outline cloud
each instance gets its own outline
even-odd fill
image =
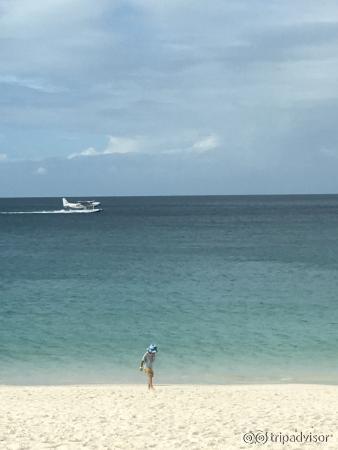
[[[90,147],[78,153],[73,153],[68,155],[68,159],[86,156],[94,156],[114,154],[124,154],[138,152],[140,149],[142,144],[141,144],[140,140],[131,138],[119,137],[113,136],[109,136],[108,144],[107,144],[106,148],[100,151],[96,150],[94,147]]]
[[[138,140],[129,138],[121,138],[113,136],[109,136],[109,141],[107,146],[103,153],[105,154],[120,153],[126,153],[135,152],[139,150],[140,148],[140,143]]]
[[[0,84],[11,85],[15,85],[46,93],[58,93],[65,92],[66,89],[59,87],[51,85],[42,80],[20,77],[13,75],[0,75]]]
[[[159,158],[167,153],[173,159],[216,164],[214,170],[228,168],[228,157],[250,169],[263,168],[272,172],[278,165],[281,174],[290,162],[319,158],[312,163],[319,168],[318,160],[326,163],[332,150],[318,151],[321,146],[331,149],[337,148],[338,136],[335,123],[338,109],[337,49],[338,35],[338,9],[334,0],[327,0],[324,5],[314,0],[264,2],[260,0],[214,0],[207,9],[203,0],[126,0],[102,0],[95,4],[90,0],[0,0],[0,106],[2,146],[10,156],[8,162],[22,160],[34,161],[29,170],[38,187],[50,177],[33,177],[37,164],[45,165],[45,158],[54,157],[67,161],[72,166],[113,163],[117,160],[136,164],[146,154]],[[29,192],[30,183],[23,178],[19,180],[28,186],[22,192]],[[74,143],[62,138],[72,134]],[[188,185],[194,177],[182,177]],[[167,167],[165,163],[161,169],[161,178]],[[139,169],[148,174],[146,165]],[[53,172],[47,163],[49,176]],[[8,163],[0,165],[3,171]],[[210,171],[210,184],[214,178]]]
[[[322,147],[319,150],[320,153],[330,158],[338,158],[338,150],[336,148]]]
[[[323,158],[318,160],[316,154],[310,153],[307,159],[292,159],[291,154],[284,166],[267,167],[263,169],[251,166],[243,166],[241,162],[233,159],[226,153],[216,158],[197,157],[194,152],[174,155],[136,153],[127,158],[117,154],[93,158],[75,158],[71,160],[59,158],[49,159],[41,163],[41,167],[48,167],[48,176],[37,176],[35,172],[38,165],[31,161],[9,161],[5,164],[0,164],[0,190],[3,196],[60,196],[67,192],[70,197],[108,195],[180,195],[231,194],[312,193],[337,192],[337,181],[338,159]],[[324,178],[319,177],[322,173],[326,174]]]
[[[215,134],[210,134],[200,138],[192,144],[190,143],[187,144],[186,142],[180,143],[173,148],[164,148],[157,153],[167,155],[190,154],[201,154],[209,152],[216,149],[220,146],[220,138]]]
[[[8,159],[7,154],[3,153],[0,153],[0,162],[6,161]]]
[[[215,134],[210,134],[196,141],[192,144],[186,144],[185,142],[177,144],[175,148],[168,148],[168,142],[157,142],[156,140],[149,138],[146,141],[143,137],[138,139],[132,138],[110,136],[106,147],[102,150],[98,150],[93,147],[90,147],[80,152],[68,154],[67,159],[72,159],[80,157],[88,157],[118,154],[139,154],[158,155],[162,154],[166,155],[173,154],[180,154],[189,153],[202,154],[214,150],[220,146],[220,138]]]
[[[102,151],[101,153],[96,150],[95,148],[91,147],[88,148],[78,153],[73,153],[69,155],[68,154],[68,159],[71,159],[82,156],[96,156],[102,154]]]
[[[60,36],[60,22],[56,18],[62,18],[62,31],[66,30],[70,27],[74,27],[85,24],[92,16],[93,20],[102,14],[108,4],[108,0],[102,0],[99,4],[93,7],[91,0],[32,0],[28,2],[25,0],[4,0],[1,5],[1,14],[0,18],[1,30],[1,35],[8,37],[17,36],[32,37],[36,37],[47,31],[51,34],[57,33]],[[116,0],[109,3],[111,10],[118,2]]]
[[[47,169],[43,167],[39,167],[35,172],[36,175],[45,175],[47,173]]]
[[[215,149],[219,147],[220,143],[218,136],[214,135],[209,135],[195,142],[192,147],[192,150],[197,152],[198,153],[204,153]]]

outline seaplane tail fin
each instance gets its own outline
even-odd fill
[[[67,198],[63,198],[62,200],[63,202],[63,206],[65,209],[68,205],[69,204],[67,200],[65,199]]]

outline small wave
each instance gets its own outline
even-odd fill
[[[68,214],[91,213],[100,211],[96,209],[92,210],[66,210],[62,209],[64,210],[56,210],[28,211],[6,211],[0,212],[0,214],[12,215],[13,214]]]

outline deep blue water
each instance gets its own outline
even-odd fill
[[[156,382],[226,383],[231,382],[338,382],[338,196],[216,196],[212,197],[164,197],[102,198],[103,213],[96,214],[0,214],[0,383],[21,383],[144,382],[144,376],[138,371],[139,361],[149,343],[154,341],[159,347],[155,370]],[[0,212],[52,211],[61,209],[61,198],[0,199]]]

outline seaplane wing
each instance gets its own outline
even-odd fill
[[[91,201],[80,201],[76,203],[82,205],[84,206],[87,207],[95,207],[101,205],[101,203],[100,202],[89,200]]]

